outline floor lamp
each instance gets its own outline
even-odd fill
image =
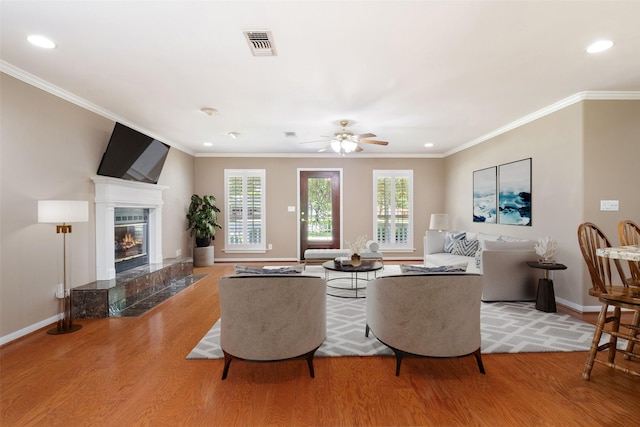
[[[63,296],[57,295],[63,315],[58,321],[56,327],[47,331],[48,334],[61,334],[73,332],[81,329],[81,325],[73,324],[71,297],[67,287],[66,266],[67,262],[66,257],[66,235],[72,233],[72,226],[67,223],[88,222],[88,201],[55,200],[42,200],[38,202],[38,223],[51,223],[56,224],[56,233],[63,233]]]

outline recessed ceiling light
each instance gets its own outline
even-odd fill
[[[239,137],[240,133],[236,132],[228,132],[228,136],[229,136],[234,139],[237,139]]]
[[[39,35],[28,35],[27,40],[32,44],[39,47],[48,49],[52,49],[56,47],[56,45],[53,41],[46,37]]]
[[[600,40],[593,43],[587,47],[586,51],[589,53],[596,53],[601,52],[607,50],[613,46],[614,45],[613,41],[607,40]]]
[[[424,146],[425,147],[429,148],[434,146],[434,144],[432,143],[425,143]]]
[[[213,143],[211,142],[204,142],[203,145],[207,147],[209,147],[213,146]]]

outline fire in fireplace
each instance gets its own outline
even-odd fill
[[[149,210],[140,208],[115,208],[114,213],[114,240],[115,262],[115,269],[117,273],[148,264],[148,224]]]

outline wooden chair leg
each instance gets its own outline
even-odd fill
[[[615,359],[617,347],[617,335],[616,335],[619,331],[620,322],[621,318],[621,310],[619,306],[614,308],[613,316],[607,320],[613,322],[612,324],[611,331],[615,333],[610,335],[609,346],[608,361],[611,365],[615,363]]]
[[[608,304],[603,303],[598,318],[596,325],[596,328],[585,366],[582,376],[584,380],[589,380],[597,352],[598,352],[599,342],[601,338],[606,320],[607,313],[608,309]]]
[[[640,327],[640,311],[636,311],[633,318],[632,325],[636,328]],[[629,353],[633,353],[635,342],[629,338],[626,351]],[[630,329],[630,333],[629,337],[632,338],[638,336],[638,329],[634,329]],[[632,356],[625,355],[625,360],[630,360]]]

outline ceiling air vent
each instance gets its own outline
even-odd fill
[[[249,44],[251,51],[254,56],[276,56],[276,53],[271,33],[270,31],[245,31],[244,34],[246,39]]]

